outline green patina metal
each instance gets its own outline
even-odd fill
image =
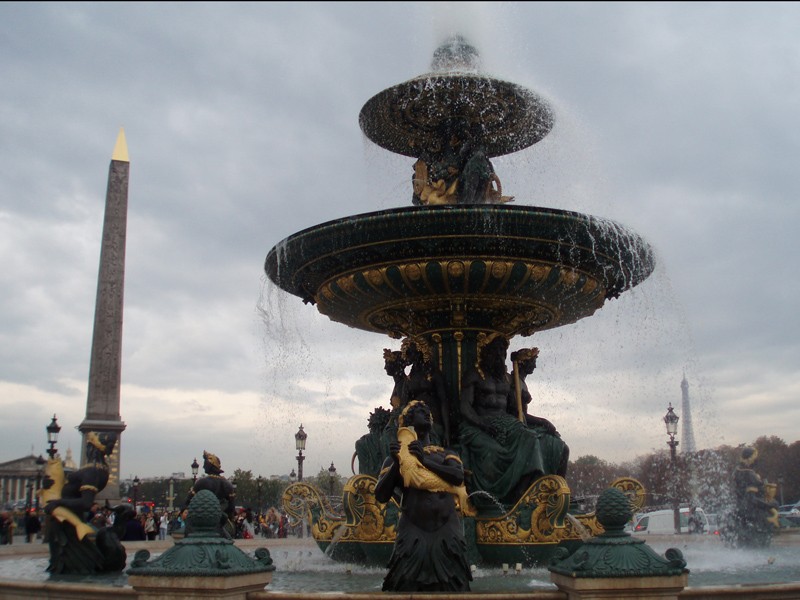
[[[624,526],[630,519],[632,514],[630,498],[620,490],[610,487],[602,493],[598,501],[596,515],[600,524],[605,529],[604,533],[590,539],[564,560],[557,561],[548,568],[552,572],[578,578],[602,578],[674,576],[689,573],[680,550],[673,548],[667,550],[664,557],[660,556],[642,540],[634,538],[624,530]]]
[[[494,368],[492,352],[483,367],[481,354],[497,336],[509,340],[567,325],[592,315],[607,302],[646,280],[655,268],[654,252],[640,236],[613,221],[575,212],[535,206],[508,205],[515,198],[505,194],[490,158],[515,152],[541,141],[555,125],[554,113],[544,98],[526,88],[480,73],[478,50],[458,35],[435,50],[432,71],[374,95],[361,109],[358,121],[365,136],[386,150],[416,159],[410,178],[409,206],[361,214],[319,224],[289,236],[269,250],[264,271],[277,286],[311,304],[334,322],[429,348],[427,384],[420,382],[422,367],[409,363],[408,398],[439,404],[438,425],[448,432],[440,442],[459,454],[465,465],[465,483],[477,516],[465,519],[471,562],[541,564],[550,560],[560,548],[569,553],[583,538],[603,531],[593,515],[566,516],[571,497],[562,466],[566,446],[556,434],[519,409],[498,415],[512,375]],[[386,446],[365,435],[357,447],[361,472],[346,485],[344,515],[332,515],[320,494],[307,485],[293,484],[284,494],[284,506],[292,517],[310,519],[315,541],[332,556],[372,563],[384,560],[395,540],[398,504],[377,502],[374,492],[378,471],[369,443],[385,456]],[[642,551],[610,534],[597,543],[604,548],[618,547],[635,562],[630,571],[650,569],[650,561],[639,567]],[[483,451],[499,444],[507,452]],[[503,472],[511,475],[495,485]],[[517,375],[516,393],[522,389]]]
[[[132,575],[160,576],[167,577],[182,576],[223,577],[275,571],[269,551],[265,548],[256,549],[254,559],[235,546],[232,540],[222,537],[217,530],[222,513],[219,502],[214,494],[207,490],[200,490],[189,504],[188,520],[191,531],[186,537],[177,541],[174,546],[149,563],[150,552],[142,549],[136,553],[127,574]]]

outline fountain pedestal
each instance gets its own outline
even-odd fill
[[[186,600],[194,598],[210,598],[232,600],[246,600],[251,592],[263,591],[271,579],[271,573],[254,573],[247,575],[225,576],[213,576],[209,577],[180,575],[170,577],[160,576],[133,575],[129,577],[128,581],[137,594],[138,600]]]
[[[604,533],[590,539],[565,559],[550,566],[551,580],[562,591],[568,593],[568,600],[622,599],[626,598],[649,599],[677,599],[680,592],[687,586],[689,572],[681,552],[673,547],[667,550],[665,557],[661,557],[642,540],[634,538],[623,529],[631,517],[632,513],[630,498],[616,488],[609,488],[602,493],[598,501],[596,516],[599,523],[604,529]]]
[[[221,598],[233,600],[246,600],[250,593],[263,590],[271,581],[275,569],[268,551],[263,548],[256,550],[255,559],[251,558],[234,545],[232,540],[223,538],[217,530],[222,512],[216,497],[210,490],[200,490],[194,497],[189,506],[188,521],[192,529],[189,534],[160,556],[149,562],[150,553],[146,550],[137,551],[128,573],[128,582],[136,592],[140,600],[183,600],[193,598]]]
[[[646,600],[654,599],[665,600],[672,599],[677,600],[679,594],[688,584],[688,575],[627,578],[612,577],[596,578],[582,578],[552,573],[551,580],[561,591],[567,593],[568,600],[591,600],[628,599]]]

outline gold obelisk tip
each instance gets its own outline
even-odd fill
[[[120,129],[111,160],[125,162],[130,162],[129,159],[127,144],[124,132],[124,128],[120,127]]]

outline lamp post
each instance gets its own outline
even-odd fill
[[[667,414],[665,415],[664,420],[669,440],[667,443],[670,449],[670,453],[672,469],[672,479],[673,489],[672,498],[674,525],[675,533],[681,533],[680,520],[680,513],[676,481],[677,476],[676,457],[676,450],[679,443],[675,438],[677,431],[677,425],[679,418],[674,412],[672,405],[669,403]]]
[[[169,497],[168,509],[171,513],[174,507],[173,503],[174,499],[174,478],[170,477],[169,482]]]
[[[47,461],[43,457],[42,455],[39,455],[36,460],[37,470],[37,478],[35,506],[37,513],[38,513],[40,507],[40,503],[39,490],[41,490],[42,483],[43,469]]]
[[[292,469],[289,475],[289,478],[290,484],[294,484],[297,479],[297,474],[296,474],[294,469]],[[300,523],[300,537],[304,537],[302,535],[303,522],[301,518]],[[302,425],[301,428],[302,430]]]
[[[57,451],[55,447],[61,427],[57,423],[56,415],[54,414],[50,424],[46,428],[48,439],[49,449],[47,450],[50,459],[54,459],[57,453]]]
[[[777,480],[778,482],[779,489],[780,505],[784,505],[784,490],[783,492],[784,484],[784,477],[783,475],[779,475]]]
[[[198,469],[199,471],[199,465],[195,457],[190,465],[192,474],[193,484],[196,483],[197,479]]]
[[[330,484],[330,496],[334,496],[334,485],[336,473],[336,469],[332,461],[328,470],[330,478],[329,482]]]
[[[257,487],[257,514],[261,514],[262,510],[261,491],[262,486],[265,481],[263,477],[259,475],[256,479]]]
[[[295,435],[296,447],[298,451],[297,459],[298,463],[298,481],[303,482],[303,462],[305,458],[303,455],[303,451],[305,448],[307,435],[304,431],[301,423],[298,431]]]
[[[135,476],[133,480],[133,504],[134,514],[136,514],[138,487],[140,483],[138,476]]]

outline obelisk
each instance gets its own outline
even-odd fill
[[[124,130],[120,128],[109,169],[98,279],[88,387],[86,417],[79,427],[83,437],[81,466],[86,463],[86,447],[85,436],[87,432],[115,432],[120,436],[125,427],[120,414],[121,363],[125,259],[129,174],[129,159]],[[120,497],[119,481],[121,444],[120,438],[109,460],[110,471],[108,484],[98,496],[98,500],[118,501]]]

